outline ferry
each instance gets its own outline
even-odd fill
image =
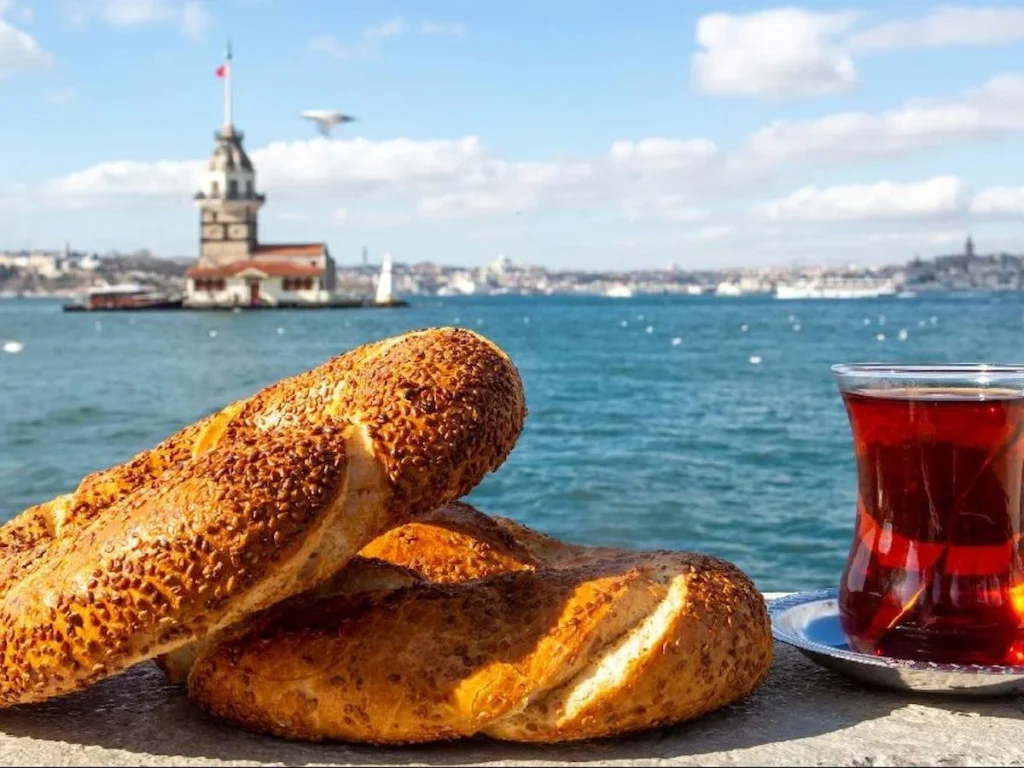
[[[738,284],[733,282],[723,281],[718,284],[715,289],[715,294],[719,296],[736,297],[741,296],[743,292]]]
[[[630,298],[635,295],[633,290],[626,284],[619,283],[611,286],[605,290],[604,295],[611,298]]]
[[[829,278],[803,280],[787,284],[782,282],[775,287],[775,299],[852,299],[894,296],[898,294],[897,286],[890,280],[885,280],[866,278]]]
[[[83,298],[76,302],[64,305],[64,311],[160,310],[173,309],[181,309],[183,305],[182,298],[172,298],[150,287],[135,283],[129,283],[89,288]]]

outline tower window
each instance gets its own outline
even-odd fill
[[[238,197],[238,183],[236,179],[231,179],[228,183],[228,199],[234,199]]]
[[[254,193],[254,188],[252,179],[246,182],[246,191],[247,197],[251,198]]]
[[[219,183],[215,180],[211,182],[211,197],[218,197],[220,194]]]

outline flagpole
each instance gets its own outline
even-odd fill
[[[232,127],[232,84],[233,70],[230,40],[228,40],[226,47],[225,60],[226,64],[225,81],[224,128],[228,129]]]

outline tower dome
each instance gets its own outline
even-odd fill
[[[253,173],[254,169],[250,160],[242,145],[244,135],[240,132],[235,131],[234,126],[229,124],[214,136],[217,142],[207,165],[207,170],[213,172],[227,172],[242,171]]]
[[[255,171],[251,161],[244,149],[242,142],[244,134],[227,123],[215,136],[216,144],[208,161],[202,190],[197,194],[196,199],[252,200],[259,199],[262,203],[262,196],[257,194],[255,186]]]

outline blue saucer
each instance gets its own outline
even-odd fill
[[[961,696],[991,696],[1024,693],[1024,666],[995,666],[947,664],[904,660],[864,654],[851,650],[840,627],[838,611],[838,589],[830,589],[798,593],[768,601],[774,639],[795,647],[811,659],[825,667],[870,684],[898,690]]]

